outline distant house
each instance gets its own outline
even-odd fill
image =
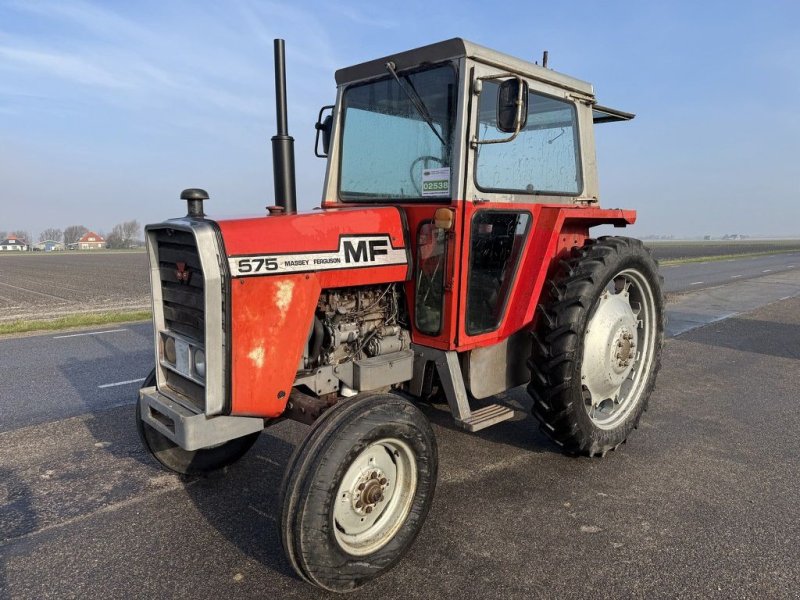
[[[44,240],[34,245],[32,249],[36,250],[49,252],[52,251],[60,251],[65,249],[64,244],[58,241],[54,240]]]
[[[25,241],[12,236],[0,242],[0,251],[26,251],[29,249]]]
[[[102,249],[106,247],[106,242],[104,238],[98,234],[90,231],[85,234],[76,242],[68,245],[70,249],[86,250],[97,249]]]

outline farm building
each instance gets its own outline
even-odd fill
[[[102,249],[106,247],[106,242],[104,238],[98,234],[90,231],[85,234],[76,242],[68,245],[70,249],[86,250],[97,249]]]
[[[14,237],[9,237],[0,242],[0,251],[26,251],[29,249],[27,245],[24,240],[21,240]]]
[[[33,250],[47,251],[45,252],[56,251],[60,251],[65,249],[64,244],[58,241],[54,240],[45,240],[41,241],[33,246]]]

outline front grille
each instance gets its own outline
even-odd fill
[[[164,330],[184,337],[196,342],[199,347],[205,347],[205,313],[204,276],[194,235],[189,232],[171,229],[159,229],[154,232],[157,249],[158,265],[164,323]],[[174,392],[178,394],[178,400],[191,405],[196,410],[203,411],[205,407],[205,389],[198,383],[168,367],[163,370],[166,385]]]
[[[167,329],[203,343],[205,332],[204,289],[204,277],[194,236],[189,232],[165,229],[156,231],[156,237],[165,324]],[[179,263],[185,264],[184,272],[188,273],[188,282],[180,282],[179,277]]]

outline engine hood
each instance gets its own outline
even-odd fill
[[[306,213],[218,221],[224,244],[231,277],[238,278],[278,275],[294,273],[317,273],[326,280],[320,282],[323,288],[335,282],[334,287],[367,283],[360,275],[350,282],[347,272],[357,269],[369,268],[375,271],[367,279],[372,283],[404,280],[409,276],[411,263],[404,212],[398,207],[371,207],[363,208],[318,210]],[[384,274],[376,279],[374,273]]]

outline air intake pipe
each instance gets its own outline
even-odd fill
[[[284,213],[289,214],[296,212],[296,188],[294,154],[294,140],[288,133],[288,122],[286,92],[285,57],[284,39],[274,39],[275,80],[276,100],[277,134],[271,138],[272,144],[275,204],[282,208]]]

